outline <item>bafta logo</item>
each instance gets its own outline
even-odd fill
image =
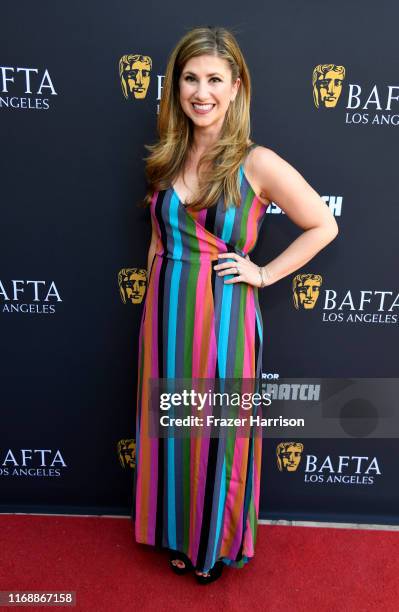
[[[345,67],[333,64],[324,64],[322,65],[318,65],[314,68],[312,76],[313,97],[316,108],[331,108],[335,107],[341,94],[343,83],[345,76]]]
[[[299,465],[304,447],[303,443],[295,442],[280,442],[276,448],[277,462],[278,471],[292,472],[296,471]]]
[[[124,468],[135,468],[136,462],[136,443],[135,439],[123,439],[117,442],[117,451],[120,464]]]
[[[146,96],[150,80],[150,74],[152,66],[152,59],[148,56],[137,54],[129,54],[121,57],[119,61],[119,73],[123,94],[126,99],[144,99]]]
[[[132,268],[124,268],[119,271],[118,276],[118,284],[122,301],[125,305],[128,301],[133,304],[138,304],[142,302],[145,293],[146,287],[147,273],[146,269]]]
[[[303,309],[301,310],[313,309],[319,296],[320,287],[322,283],[322,279],[321,275],[315,274],[299,274],[294,277],[292,286],[294,307],[298,310]]]

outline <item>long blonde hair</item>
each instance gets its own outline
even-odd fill
[[[226,207],[231,204],[240,206],[241,200],[238,178],[238,171],[250,143],[250,110],[251,84],[249,71],[239,46],[233,34],[225,28],[208,26],[194,28],[185,34],[176,45],[168,60],[157,122],[159,140],[156,144],[144,146],[151,152],[146,159],[145,173],[149,190],[140,205],[149,206],[154,192],[169,188],[182,169],[188,152],[192,143],[192,122],[182,110],[179,99],[179,78],[185,64],[191,58],[206,54],[226,59],[231,69],[233,83],[239,76],[241,80],[236,97],[229,105],[219,138],[201,157],[198,164],[198,177],[199,189],[196,200],[190,202],[190,208],[197,210],[212,207],[223,193]],[[211,170],[199,172],[199,166],[203,164]]]

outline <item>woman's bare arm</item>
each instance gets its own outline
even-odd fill
[[[266,195],[269,200],[277,204],[295,224],[305,231],[291,243],[283,252],[263,266],[266,278],[266,284],[272,284],[303,266],[338,235],[338,226],[333,215],[325,203],[318,194],[295,168],[270,149],[259,146],[253,150],[251,157],[251,172],[260,188],[262,193]]]

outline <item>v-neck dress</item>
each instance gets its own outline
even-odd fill
[[[239,174],[242,202],[240,207],[231,206],[225,212],[223,195],[212,208],[192,212],[183,205],[173,187],[154,193],[149,209],[159,238],[151,266],[139,333],[138,381],[137,390],[135,496],[135,537],[137,542],[184,552],[198,570],[207,572],[220,557],[226,565],[240,568],[254,556],[259,506],[262,441],[260,434],[239,437],[229,434],[228,439],[199,437],[169,439],[149,436],[148,429],[150,415],[150,378],[243,378],[260,379],[262,370],[263,322],[258,300],[258,288],[244,282],[224,284],[232,275],[218,276],[213,266],[228,259],[218,259],[218,253],[235,252],[244,257],[254,249],[267,207],[256,195],[245,174],[241,163]]]

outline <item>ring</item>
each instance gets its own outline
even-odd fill
[[[239,269],[237,264],[236,269],[236,274],[239,274]]]

